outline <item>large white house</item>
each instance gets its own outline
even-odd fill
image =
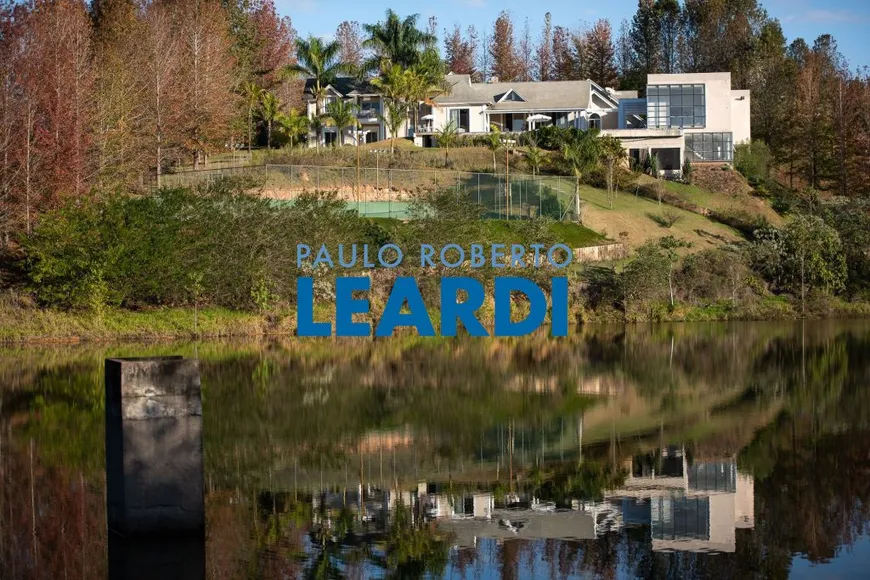
[[[469,75],[447,75],[447,81],[452,89],[429,104],[421,103],[417,117],[419,124],[414,128],[409,121],[397,136],[413,138],[419,146],[436,146],[438,131],[452,122],[462,134],[485,134],[494,128],[507,132],[523,132],[547,125],[601,130],[620,139],[632,159],[638,163],[651,153],[658,157],[661,171],[678,174],[686,158],[695,163],[732,163],[735,145],[750,140],[750,91],[731,89],[731,73],[718,73],[658,74],[648,76],[645,97],[640,98],[636,91],[616,91],[589,81],[507,82],[473,82]],[[369,83],[341,77],[328,87],[325,106],[332,99],[352,100],[358,104],[362,141],[371,142],[390,137],[377,115],[383,110],[383,99]],[[306,97],[309,117],[314,117],[313,82],[306,83]],[[323,141],[329,145],[338,139],[335,128],[325,128]],[[344,142],[355,143],[353,131],[349,130]],[[312,132],[308,143],[314,145],[315,137]]]

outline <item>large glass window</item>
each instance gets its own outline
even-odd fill
[[[649,128],[702,128],[706,126],[706,115],[705,86],[701,84],[685,85],[651,85],[647,87],[647,122]]]
[[[470,128],[469,109],[465,108],[461,109],[449,109],[449,121],[456,127],[462,131],[469,132]]]
[[[689,133],[685,135],[686,157],[692,161],[703,162],[732,162],[734,149],[733,144],[733,137],[732,133]]]

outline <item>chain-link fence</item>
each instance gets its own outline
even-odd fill
[[[544,216],[559,220],[571,211],[570,200],[573,193],[573,179],[556,176],[535,176],[519,173],[477,173],[436,169],[395,169],[343,167],[308,165],[263,165],[180,172],[162,176],[161,185],[165,187],[181,187],[196,186],[225,177],[248,176],[261,184],[264,194],[272,199],[290,202],[303,193],[314,191],[335,191],[362,215],[374,217],[408,218],[413,198],[421,193],[439,190],[450,191],[482,206],[486,218],[509,219]]]

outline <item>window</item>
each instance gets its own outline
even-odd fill
[[[338,135],[336,131],[327,129],[324,133],[324,143],[328,146],[337,144],[337,139]]]
[[[692,161],[703,162],[732,162],[734,149],[733,144],[733,137],[732,133],[691,133],[685,135],[686,157]]]
[[[649,128],[702,128],[706,126],[705,86],[701,83],[692,85],[652,85],[647,87],[647,119]]]
[[[456,127],[465,132],[470,132],[469,115],[469,109],[465,108],[463,109],[449,109],[449,122],[453,123]]]
[[[591,131],[591,129],[596,129],[600,130],[602,127],[602,123],[600,115],[594,113],[589,116],[588,123],[588,127]]]

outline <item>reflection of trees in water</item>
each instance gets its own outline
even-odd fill
[[[106,545],[104,496],[99,485],[89,481],[83,473],[60,466],[47,466],[40,458],[40,446],[32,440],[10,441],[5,424],[0,426],[0,549],[0,576],[23,580],[41,578],[62,578],[86,580],[105,576]]]

